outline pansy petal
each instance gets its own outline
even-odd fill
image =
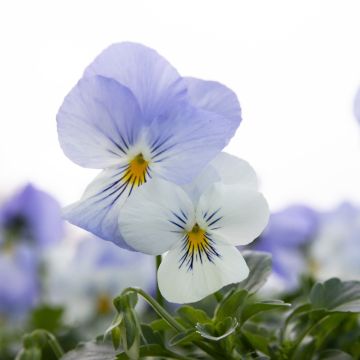
[[[66,97],[57,115],[58,133],[61,146],[66,155],[73,161],[81,166],[93,168],[103,168],[119,164],[119,159],[127,153],[128,147],[136,141],[139,134],[141,122],[141,113],[137,102],[130,90],[113,80],[97,76],[91,78],[81,79]]]
[[[232,120],[239,125],[241,120],[241,108],[237,96],[233,91],[222,84],[214,81],[207,81],[189,77],[185,77],[184,80],[186,81],[188,93],[188,97],[191,104],[196,107],[219,114]]]
[[[150,126],[148,135],[151,140],[151,147],[153,162],[153,168],[156,173],[170,181],[182,184],[191,181],[201,170],[212,159],[226,146],[236,130],[237,124],[230,120],[214,113],[195,108],[183,102],[182,105],[172,109],[173,110],[170,114],[166,114],[167,120],[159,118]]]
[[[68,206],[64,210],[64,216],[69,222],[86,230],[106,240],[112,241],[119,246],[126,249],[132,249],[124,241],[119,230],[118,219],[120,209],[128,197],[131,187],[131,183],[125,183],[121,181],[124,169],[117,167],[113,167],[103,171],[89,184],[80,201]]]
[[[155,255],[161,254],[170,249],[175,244],[181,240],[187,227],[187,223],[193,224],[194,208],[190,200],[184,191],[176,185],[161,179],[155,179],[138,188],[127,201],[120,211],[119,221],[121,232],[126,242],[133,248],[144,253]]]
[[[219,257],[215,257],[213,261],[209,261],[204,257],[202,261],[195,261],[192,270],[185,266],[180,266],[182,254],[182,246],[180,245],[168,252],[164,257],[158,271],[158,280],[159,288],[164,298],[171,302],[178,303],[189,303],[198,301],[227,285],[233,283],[237,283],[245,279],[249,275],[249,270],[242,255],[235,247],[217,244],[216,247]]]
[[[172,106],[172,103],[186,97],[186,84],[179,75],[177,71],[161,56],[155,51],[145,46],[139,44],[127,42],[112,45],[103,51],[88,67],[85,71],[85,76],[100,75],[114,79],[130,89],[136,98],[145,117],[146,121],[150,123],[153,119]]]
[[[207,230],[217,241],[233,245],[245,245],[249,243],[259,236],[267,224],[269,216],[269,211],[267,203],[263,195],[254,190],[236,185],[224,185],[220,183],[216,183],[200,197],[196,213],[196,219],[200,227]]]
[[[192,182],[182,186],[196,204],[198,200],[203,192],[210,188],[215,182],[221,182],[227,185],[236,184],[256,190],[258,186],[257,175],[249,163],[232,155],[222,152],[210,162]]]
[[[221,152],[211,161],[209,165],[213,167],[218,173],[222,183],[228,185],[236,184],[252,189],[258,189],[258,183],[257,176],[254,170],[247,161],[246,161],[224,152]]]

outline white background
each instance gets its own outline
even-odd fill
[[[58,144],[55,117],[63,98],[80,77],[84,69],[100,51],[112,43],[126,40],[140,42],[154,48],[169,60],[181,74],[223,82],[237,93],[243,109],[243,122],[227,150],[232,153],[249,161],[261,177],[262,189],[274,210],[297,200],[325,208],[346,199],[360,202],[360,130],[353,116],[353,100],[360,82],[360,1],[238,1],[183,0],[143,1],[77,0],[63,1],[0,1],[0,193],[5,194],[29,180],[53,194],[65,205],[78,199],[86,185],[98,171],[80,168],[65,157]]]

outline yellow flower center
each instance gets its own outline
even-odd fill
[[[209,234],[196,223],[190,231],[186,231],[183,239],[184,243],[182,250],[182,255],[178,262],[180,263],[179,268],[185,266],[188,271],[193,269],[194,262],[200,262],[201,264],[205,261],[213,262],[215,258],[220,256],[215,247],[214,241]]]
[[[97,299],[96,310],[98,315],[106,315],[110,313],[112,308],[112,302],[111,297],[110,297],[106,294],[100,294]]]
[[[196,223],[193,227],[191,231],[187,232],[188,244],[191,253],[197,252],[202,249],[201,248],[207,244],[206,233],[204,230],[200,228],[198,224]]]
[[[149,162],[145,160],[142,153],[141,153],[136,156],[130,161],[125,173],[123,180],[125,183],[129,183],[134,186],[139,186],[146,182],[146,177],[149,164]]]

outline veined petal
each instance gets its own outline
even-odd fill
[[[137,140],[142,123],[142,116],[138,103],[129,89],[114,80],[98,76],[81,79],[66,97],[57,115],[58,134],[61,146],[66,155],[73,161],[81,166],[93,168],[104,168],[119,164],[120,159],[127,153],[129,147]]]
[[[138,188],[127,201],[120,211],[119,222],[122,235],[125,241],[133,248],[144,253],[155,255],[161,254],[168,250],[181,240],[186,230],[194,224],[194,208],[192,203],[185,192],[179,187],[169,182],[159,179],[155,179]]]
[[[88,67],[85,71],[84,76],[100,75],[114,79],[130,89],[136,98],[145,117],[145,120],[149,123],[156,117],[171,107],[173,103],[185,98],[186,94],[186,84],[175,69],[161,56],[155,51],[145,46],[136,43],[124,42],[112,45],[103,51]]]
[[[233,283],[237,283],[245,279],[249,275],[249,270],[244,259],[240,253],[235,247],[219,244],[215,244],[216,251],[220,255],[215,257],[210,261],[204,256],[200,262],[199,256],[194,262],[192,270],[185,266],[180,266],[183,253],[182,243],[168,252],[164,257],[158,271],[158,280],[159,288],[162,294],[168,301],[178,303],[189,303],[198,301],[227,285]]]
[[[166,114],[166,120],[159,118],[154,121],[148,130],[149,138],[153,140],[151,145],[154,171],[167,180],[180,184],[186,183],[192,180],[208,163],[212,159],[225,147],[234,133],[237,125],[230,120],[214,113],[195,108],[186,103],[184,103],[172,109],[171,113]]]
[[[269,217],[269,211],[267,203],[263,195],[254,190],[236,185],[224,185],[220,183],[216,183],[202,195],[199,201],[196,212],[196,220],[200,227],[205,229],[218,241],[236,246],[248,244],[261,234],[267,224]]]
[[[184,79],[187,85],[188,95],[189,100],[192,105],[208,111],[214,112],[233,121],[236,125],[236,128],[241,123],[241,110],[239,102],[236,95],[233,91],[222,84],[214,81],[207,81],[189,77],[185,77]]]
[[[120,209],[125,202],[133,188],[131,183],[124,181],[124,174],[126,167],[115,167],[104,170],[89,184],[83,195],[81,200],[69,206],[64,209],[64,215],[67,220],[73,224],[82,228],[106,240],[112,241],[119,246],[126,249],[132,249],[123,239],[119,230],[118,219]]]

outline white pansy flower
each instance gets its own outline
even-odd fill
[[[154,255],[165,254],[158,271],[158,280],[160,291],[169,302],[186,303],[198,301],[231,283],[238,283],[248,276],[249,270],[243,257],[236,246],[248,244],[258,236],[267,224],[269,213],[267,202],[257,189],[257,181],[255,173],[248,163],[228,154],[221,153],[203,171],[193,184],[184,187],[159,179],[153,181],[136,190],[120,212],[119,221],[123,237],[135,250]]]

